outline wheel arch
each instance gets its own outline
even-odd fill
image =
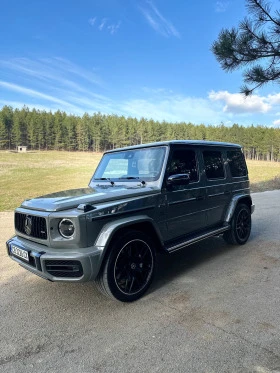
[[[234,214],[236,208],[238,204],[243,203],[247,205],[251,211],[252,214],[254,206],[255,205],[253,205],[251,196],[249,194],[245,195],[244,194],[240,195],[237,195],[233,197],[231,202],[226,212],[225,218],[225,222],[228,223],[230,222]]]
[[[152,239],[155,244],[156,251],[160,251],[164,244],[162,238],[158,229],[153,219],[147,216],[139,216],[135,217],[131,217],[110,222],[105,225],[100,232],[94,245],[102,250],[101,260],[99,262],[99,267],[97,273],[101,270],[106,259],[109,254],[109,248],[111,243],[117,235],[121,234],[128,230],[138,231],[142,232],[146,234]]]

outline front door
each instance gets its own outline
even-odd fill
[[[206,192],[203,186],[199,172],[199,166],[197,150],[185,147],[181,147],[175,149],[171,152],[165,180],[171,175],[180,174],[189,174],[190,178],[190,183],[187,185],[174,185],[171,187],[165,189],[166,209],[166,221],[168,233],[168,239],[172,240],[200,230],[205,226],[206,213],[204,204],[206,196]]]

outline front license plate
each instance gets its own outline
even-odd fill
[[[28,262],[29,262],[29,256],[28,251],[21,249],[13,245],[11,245],[11,254],[15,256]]]

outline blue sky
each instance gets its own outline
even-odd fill
[[[270,85],[246,99],[239,93],[243,74],[239,71],[230,74],[223,71],[210,50],[212,42],[216,39],[221,28],[235,26],[246,15],[245,0],[202,0],[198,1],[174,0],[83,0],[79,1],[65,0],[2,0],[0,18],[1,47],[0,52],[0,106],[7,105],[20,108],[24,105],[45,110],[61,110],[79,115],[96,112],[179,122],[183,121],[198,124],[230,124],[280,126],[280,96],[277,85]]]

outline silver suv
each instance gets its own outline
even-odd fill
[[[250,194],[247,168],[241,147],[236,144],[189,140],[162,142],[123,148],[105,152],[87,188],[55,193],[24,201],[20,207],[15,210],[15,236],[6,242],[9,256],[26,269],[50,281],[82,282],[95,280],[100,290],[107,295],[124,302],[134,301],[143,295],[151,283],[155,270],[157,255],[160,251],[170,254],[205,238],[222,235],[229,244],[245,244],[251,233],[251,215],[254,209]]]

